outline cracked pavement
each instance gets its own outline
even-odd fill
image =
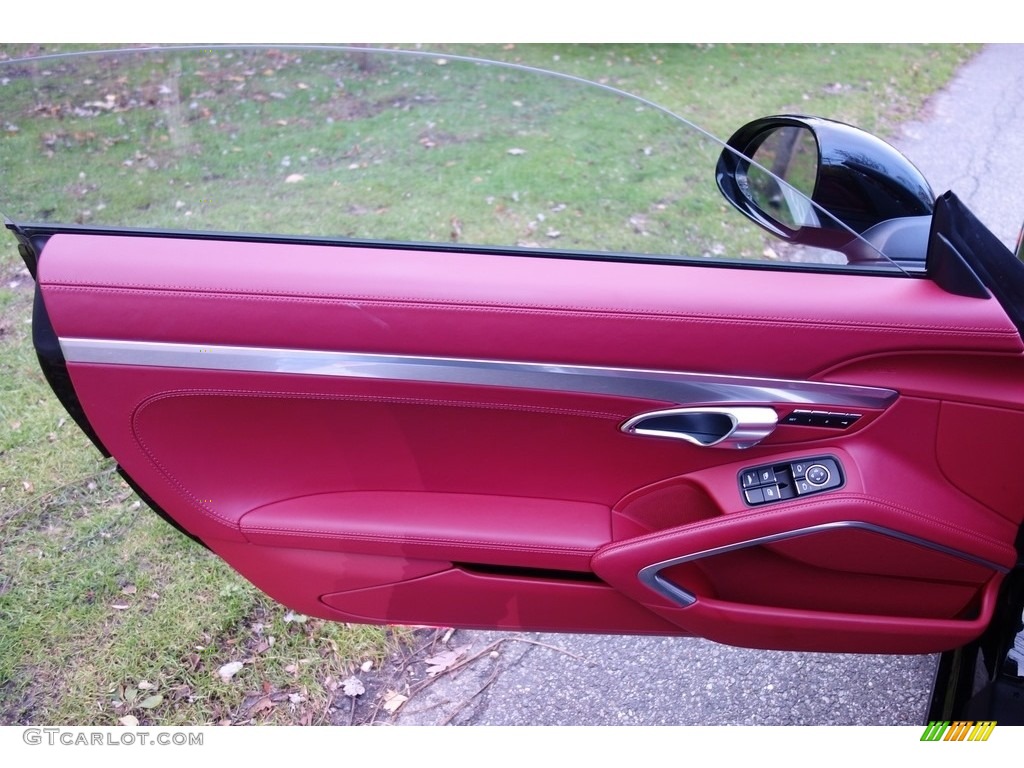
[[[926,714],[936,660],[935,656],[865,656],[751,651],[688,638],[636,637],[459,631],[450,640],[451,647],[472,643],[471,655],[504,638],[497,648],[456,672],[444,675],[407,702],[394,720],[397,725],[471,724],[476,725],[798,725],[917,725]],[[962,69],[948,88],[930,101],[921,119],[907,124],[890,140],[922,170],[938,194],[952,188],[1008,246],[1013,247],[1024,216],[1024,188],[1018,172],[1024,161],[1024,45],[990,45]]]

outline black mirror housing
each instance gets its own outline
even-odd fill
[[[796,115],[781,115],[753,120],[733,134],[719,158],[715,175],[720,190],[735,208],[780,239],[799,244],[847,251],[855,240],[851,233],[861,234],[888,220],[932,216],[935,194],[920,171],[894,147],[861,129],[829,119]],[[813,201],[816,210],[822,210],[830,216],[815,215],[803,196]]]

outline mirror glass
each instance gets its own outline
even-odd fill
[[[818,166],[818,148],[812,132],[803,126],[781,126],[758,138],[759,144],[751,156],[753,161],[747,172],[747,194],[751,201],[767,215],[790,229],[821,226],[818,217],[810,203],[814,191]]]

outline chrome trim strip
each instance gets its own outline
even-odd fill
[[[686,607],[697,602],[697,596],[673,583],[660,575],[660,571],[673,566],[742,549],[834,529],[855,528],[879,534],[921,546],[1006,574],[1009,569],[976,556],[949,547],[898,531],[862,521],[837,521],[779,533],[722,546],[659,562],[645,567],[639,571],[638,578],[644,585],[665,597]]]
[[[898,397],[894,390],[851,385],[654,370],[454,358],[370,354],[327,351],[72,338],[60,338],[61,349],[67,362],[312,375],[493,386],[612,395],[680,403],[751,403],[771,402],[883,409]]]
[[[621,425],[620,430],[628,434],[676,439],[701,447],[713,447],[737,449],[744,449],[752,447],[768,436],[776,428],[778,417],[774,409],[767,407],[701,407],[651,411],[640,414],[629,419]],[[699,435],[679,429],[659,429],[642,426],[646,422],[672,416],[698,416],[702,415],[725,416],[731,423],[729,430],[720,436],[704,439]]]

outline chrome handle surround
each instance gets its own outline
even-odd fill
[[[669,409],[646,412],[629,419],[619,427],[623,433],[646,436],[678,439],[700,447],[712,447],[732,449],[746,449],[756,445],[768,436],[777,427],[778,415],[773,408],[762,406],[743,406],[739,407],[706,407]],[[685,431],[645,427],[644,423],[674,416],[725,416],[731,421],[731,427],[720,437],[707,439]]]

